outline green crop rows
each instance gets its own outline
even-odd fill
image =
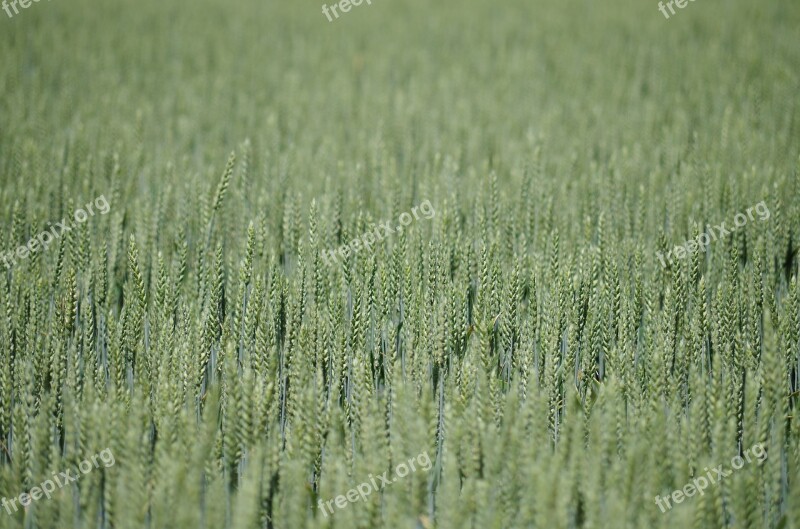
[[[328,23],[319,2],[130,0],[34,2],[12,18],[0,11],[0,496],[0,528],[86,529],[371,528],[445,529],[764,528],[800,529],[800,107],[800,5],[796,0],[693,2],[667,21],[653,1],[371,1]],[[319,506],[425,452],[432,463],[368,495],[324,512]],[[436,215],[415,218],[408,226],[356,251],[357,238],[427,202]],[[44,497],[32,498],[41,483],[104,452],[115,456]],[[727,477],[678,502],[675,493],[723,464]],[[730,463],[756,445],[765,453],[733,471]],[[715,240],[682,251],[711,229]],[[669,509],[660,509],[657,498],[673,498]]]

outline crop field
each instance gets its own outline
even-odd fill
[[[0,529],[397,529],[800,529],[800,4],[796,0],[598,1],[491,0],[288,2],[269,0],[94,0],[5,0],[0,18]]]

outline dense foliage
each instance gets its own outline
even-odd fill
[[[315,3],[191,1],[39,2],[0,24],[0,252],[11,252],[102,195],[110,206],[0,273],[0,497],[15,498],[58,472],[108,448],[117,460],[21,510],[0,513],[1,528],[586,528],[800,528],[800,393],[800,262],[800,6],[796,1],[695,3],[667,22],[651,2],[374,1],[329,24]],[[425,451],[434,464],[367,498],[324,516],[317,506]],[[654,501],[761,442],[768,454],[662,514]],[[335,263],[320,257],[427,200],[436,214]],[[657,256],[763,201],[770,213],[664,267]]]

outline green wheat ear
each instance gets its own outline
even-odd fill
[[[214,214],[221,209],[231,178],[235,164],[236,158],[235,152],[231,152],[213,198],[212,203],[212,214]]]
[[[231,152],[222,175],[214,193],[211,203],[211,208],[208,216],[204,249],[204,253],[209,247],[215,223],[218,214],[222,207],[233,172],[235,165],[236,157],[235,152]]]

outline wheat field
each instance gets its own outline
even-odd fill
[[[800,257],[800,4],[793,0],[694,2],[666,20],[655,2],[441,0],[363,3],[329,22],[317,3],[241,0],[53,2],[15,3],[17,14],[0,16],[0,528],[41,529],[564,528],[800,529]],[[369,482],[370,494],[349,494]],[[378,475],[398,477],[377,486]]]

